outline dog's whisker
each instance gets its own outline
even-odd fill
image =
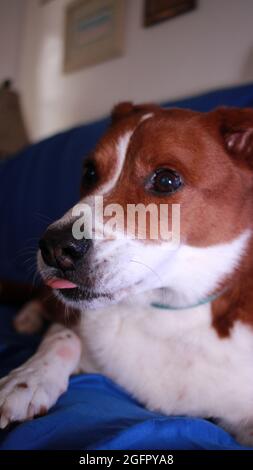
[[[28,272],[35,271],[37,270],[37,266],[35,262],[31,261],[30,260],[31,264],[30,265],[26,267],[26,268]]]
[[[130,260],[130,262],[135,263],[142,265],[152,272],[158,279],[162,284],[162,279],[156,271],[148,265],[142,262],[135,260]]]
[[[37,237],[30,237],[25,240],[28,242],[34,241],[39,242],[40,238],[39,236]]]
[[[34,259],[34,256],[30,256],[30,257],[23,261],[23,265],[27,265],[29,262],[33,262],[33,266],[36,266],[36,263]]]
[[[64,315],[66,319],[67,320],[68,320],[70,316],[69,313],[69,309],[67,305],[65,303],[64,308]]]
[[[39,274],[36,270],[37,269],[30,269],[28,272],[27,279],[31,284],[36,286],[40,284],[41,282],[41,280]]]
[[[41,220],[49,223],[50,224],[54,222],[54,219],[45,214],[39,213],[41,212],[37,212],[33,215],[36,215],[34,216]]]
[[[37,250],[37,248],[28,248],[30,249],[23,250],[22,253],[17,254],[13,259],[16,261],[23,257],[24,257],[30,254],[36,256]]]

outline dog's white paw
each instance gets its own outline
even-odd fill
[[[17,422],[31,419],[36,416],[44,415],[55,403],[60,395],[66,391],[68,383],[64,377],[52,375],[49,371],[49,365],[45,364],[36,364],[27,364],[13,371],[7,376],[0,380],[0,428],[4,428],[12,422]]]
[[[32,334],[38,331],[42,328],[44,320],[44,315],[45,313],[43,305],[39,301],[35,300],[29,302],[20,310],[16,316],[13,321],[14,328],[20,333],[28,334]]]

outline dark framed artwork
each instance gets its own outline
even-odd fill
[[[144,25],[147,27],[177,16],[195,9],[197,5],[197,0],[145,0]]]

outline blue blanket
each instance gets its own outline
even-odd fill
[[[26,423],[15,425],[9,430],[0,431],[0,449],[243,449],[227,433],[213,423],[203,419],[180,417],[168,417],[148,411],[107,378],[97,375],[80,375],[71,379],[69,388],[47,415]],[[81,164],[84,157],[94,146],[108,124],[108,118],[98,122],[76,128],[48,139],[25,150],[7,162],[0,164],[0,277],[30,282],[34,276],[37,241],[48,224],[60,216],[78,200]],[[35,350],[40,340],[39,336],[16,335],[12,327],[12,318],[15,313],[14,309],[1,305],[0,310],[0,375],[3,376],[10,370],[24,362]],[[241,106],[253,106],[253,84],[214,92],[197,97],[167,104],[199,110],[206,111],[220,105]]]

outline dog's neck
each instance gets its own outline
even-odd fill
[[[159,318],[168,318],[168,322],[179,319],[179,315],[173,315],[173,306],[176,314],[178,310],[185,310],[184,318],[197,314],[196,319],[201,322],[204,316],[197,313],[204,311],[212,311],[213,325],[221,336],[227,336],[233,323],[236,318],[233,304],[235,296],[239,304],[249,291],[253,293],[253,268],[250,268],[249,251],[253,253],[253,241],[250,230],[246,230],[230,242],[218,244],[204,248],[200,248],[183,245],[174,253],[169,262],[165,261],[160,267],[159,278],[164,281],[164,287],[153,288],[154,278],[150,277],[150,281],[141,292],[134,292],[120,301],[121,309],[117,303],[114,307],[121,316],[126,312],[144,316],[149,321]],[[245,279],[252,279],[252,289],[245,285]],[[166,313],[166,308],[157,308],[154,304],[169,306]],[[96,315],[103,315],[103,309],[97,308]],[[95,317],[94,310],[91,310],[91,318]],[[252,307],[249,311],[253,311],[253,298]],[[150,311],[154,312],[150,318]],[[230,321],[232,315],[233,321]]]
[[[206,248],[196,248],[182,245],[171,261],[169,271],[166,278],[167,287],[148,290],[137,297],[129,298],[123,302],[132,305],[131,311],[135,310],[137,305],[149,315],[151,306],[156,319],[159,313],[159,318],[163,317],[168,318],[169,324],[171,319],[178,320],[178,315],[171,317],[174,309],[176,315],[179,309],[185,311],[184,319],[190,317],[195,310],[198,314],[196,318],[201,319],[203,311],[211,311],[213,325],[220,336],[228,336],[234,323],[238,319],[244,321],[244,311],[241,307],[247,296],[247,305],[246,310],[253,311],[253,298],[248,298],[250,291],[253,295],[253,270],[249,254],[253,251],[253,240],[249,229],[230,242],[216,245]],[[245,320],[253,324],[253,315]],[[239,312],[235,314],[235,301]],[[249,290],[249,282],[252,282],[252,285]],[[163,271],[162,276],[166,276]],[[249,307],[252,302],[252,308]]]
[[[164,272],[160,273],[162,277],[166,280],[166,288],[154,290],[149,296],[149,300],[153,303],[185,308],[185,307],[213,301],[223,293],[228,286],[226,280],[231,278],[235,270],[242,261],[243,256],[247,248],[250,237],[250,231],[248,230],[230,242],[219,244],[204,248],[199,248],[182,245],[175,254],[171,260],[169,266],[164,267]]]

